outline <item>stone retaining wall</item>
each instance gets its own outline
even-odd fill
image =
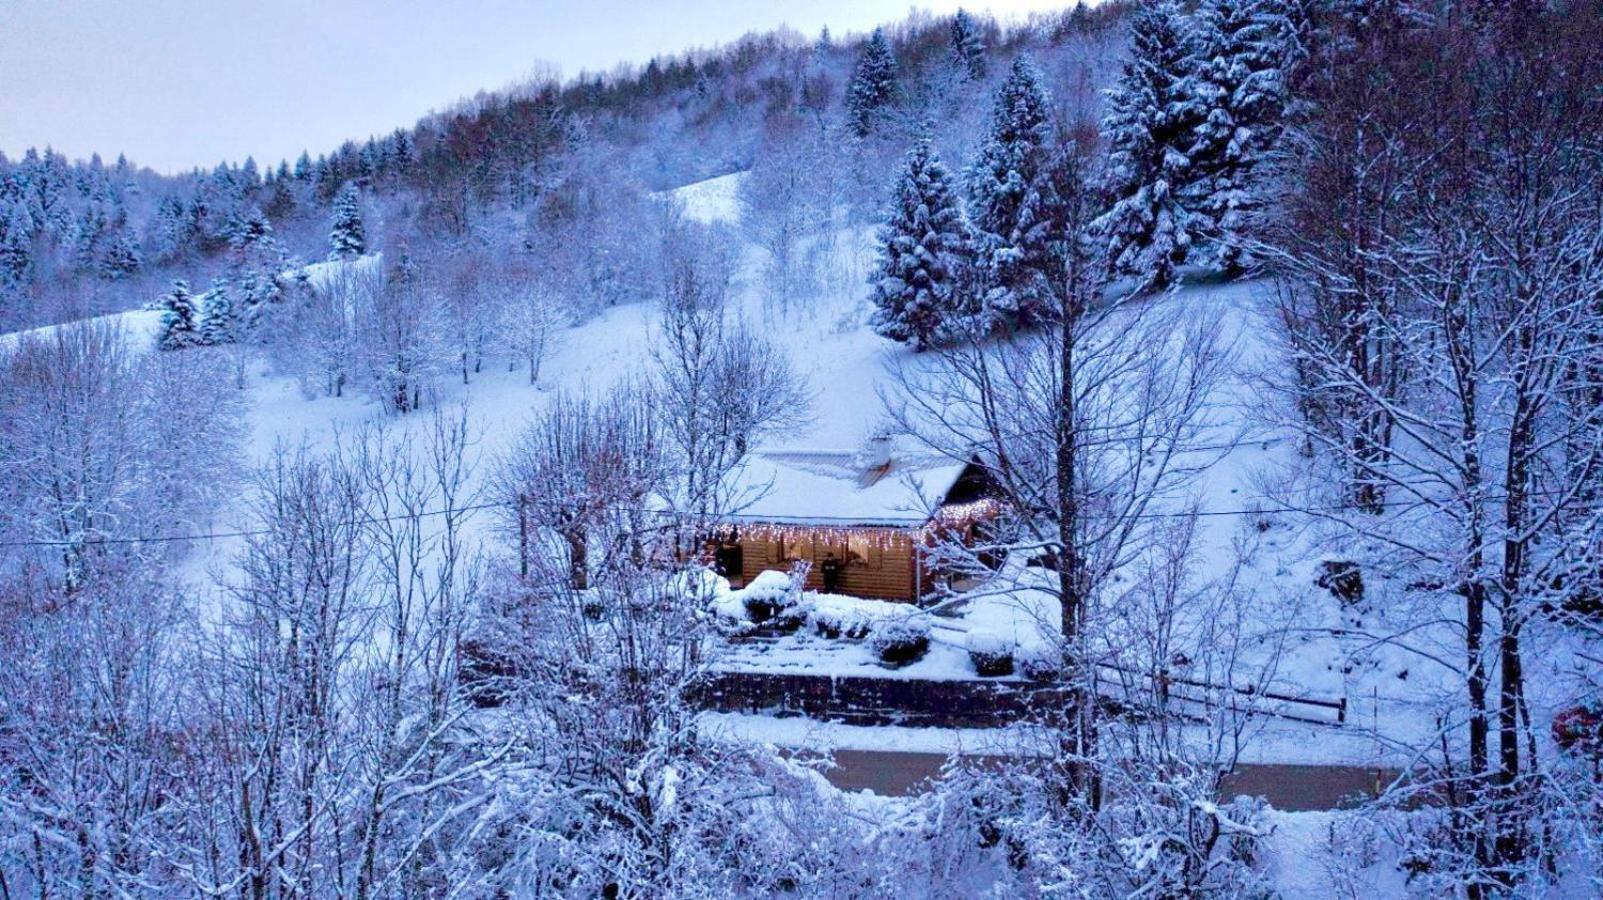
[[[732,671],[712,672],[691,690],[690,701],[705,708],[727,712],[797,715],[861,725],[899,724],[932,727],[994,727],[1031,718],[1066,706],[1067,691],[1062,686],[1015,680],[924,680],[885,677]]]

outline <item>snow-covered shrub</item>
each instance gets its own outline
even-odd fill
[[[715,603],[732,591],[728,579],[703,565],[692,565],[670,577],[667,590],[681,595],[693,603]]]
[[[1015,649],[1015,660],[1023,676],[1036,682],[1047,682],[1059,680],[1063,667],[1061,654],[1055,646],[1045,642],[1020,643]]]
[[[993,677],[1011,675],[1014,670],[1014,654],[1015,650],[1013,642],[999,634],[985,631],[974,631],[967,634],[966,647],[977,674],[983,677]]]
[[[930,641],[930,627],[927,619],[920,614],[894,619],[885,619],[875,624],[870,640],[870,647],[884,666],[895,668],[917,661],[927,652]]]
[[[739,593],[748,621],[780,629],[790,630],[800,625],[804,611],[800,607],[801,593],[798,582],[790,574],[772,570],[761,573]]]
[[[873,619],[861,611],[856,609],[836,607],[814,608],[810,615],[815,630],[820,636],[831,639],[860,640],[866,637],[872,628]]]
[[[818,634],[824,637],[834,639],[861,640],[869,634],[876,622],[889,617],[898,617],[906,613],[901,604],[891,602],[828,594],[811,594],[809,598],[809,618]]]
[[[749,628],[752,624],[747,615],[743,592],[733,591],[712,599],[710,607],[717,621],[720,626],[730,626],[738,630]]]

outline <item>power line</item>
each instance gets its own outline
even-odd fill
[[[1371,504],[1346,503],[1322,506],[1274,506],[1221,510],[1146,511],[1124,515],[1087,515],[1091,519],[1168,520],[1195,517],[1202,518],[1348,512],[1364,512],[1430,505],[1422,500],[1397,500]],[[0,548],[53,547],[107,545],[153,544],[263,536],[277,530],[270,528],[167,535],[98,538],[84,541],[61,539],[16,540],[0,542]],[[338,527],[351,527],[368,524],[482,511],[495,508],[516,509],[516,502],[492,501],[462,506],[385,516],[368,517],[337,523]],[[861,527],[907,528],[924,525],[928,519],[880,520],[841,516],[796,517],[801,524],[835,524]],[[730,513],[706,517],[713,521],[783,522],[782,518],[754,514]],[[613,506],[616,510],[673,519],[693,519],[695,515],[671,510],[655,510]],[[1553,492],[1532,492],[1530,496],[1551,496]]]
[[[273,533],[274,528],[255,529],[170,535],[99,538],[81,541],[62,539],[43,539],[0,542],[0,548],[40,547],[90,545],[164,543],[261,536]],[[372,523],[397,521],[415,518],[426,518],[456,513],[474,512],[509,505],[498,501],[412,513],[369,517],[337,523],[337,527],[351,527]]]

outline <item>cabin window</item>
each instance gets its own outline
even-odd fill
[[[871,536],[852,533],[847,538],[848,559],[867,568],[876,570],[883,567],[883,550]]]

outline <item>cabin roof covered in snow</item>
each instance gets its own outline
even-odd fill
[[[734,520],[813,525],[912,527],[926,523],[969,466],[945,457],[875,456],[864,452],[819,450],[753,452],[734,476]]]

